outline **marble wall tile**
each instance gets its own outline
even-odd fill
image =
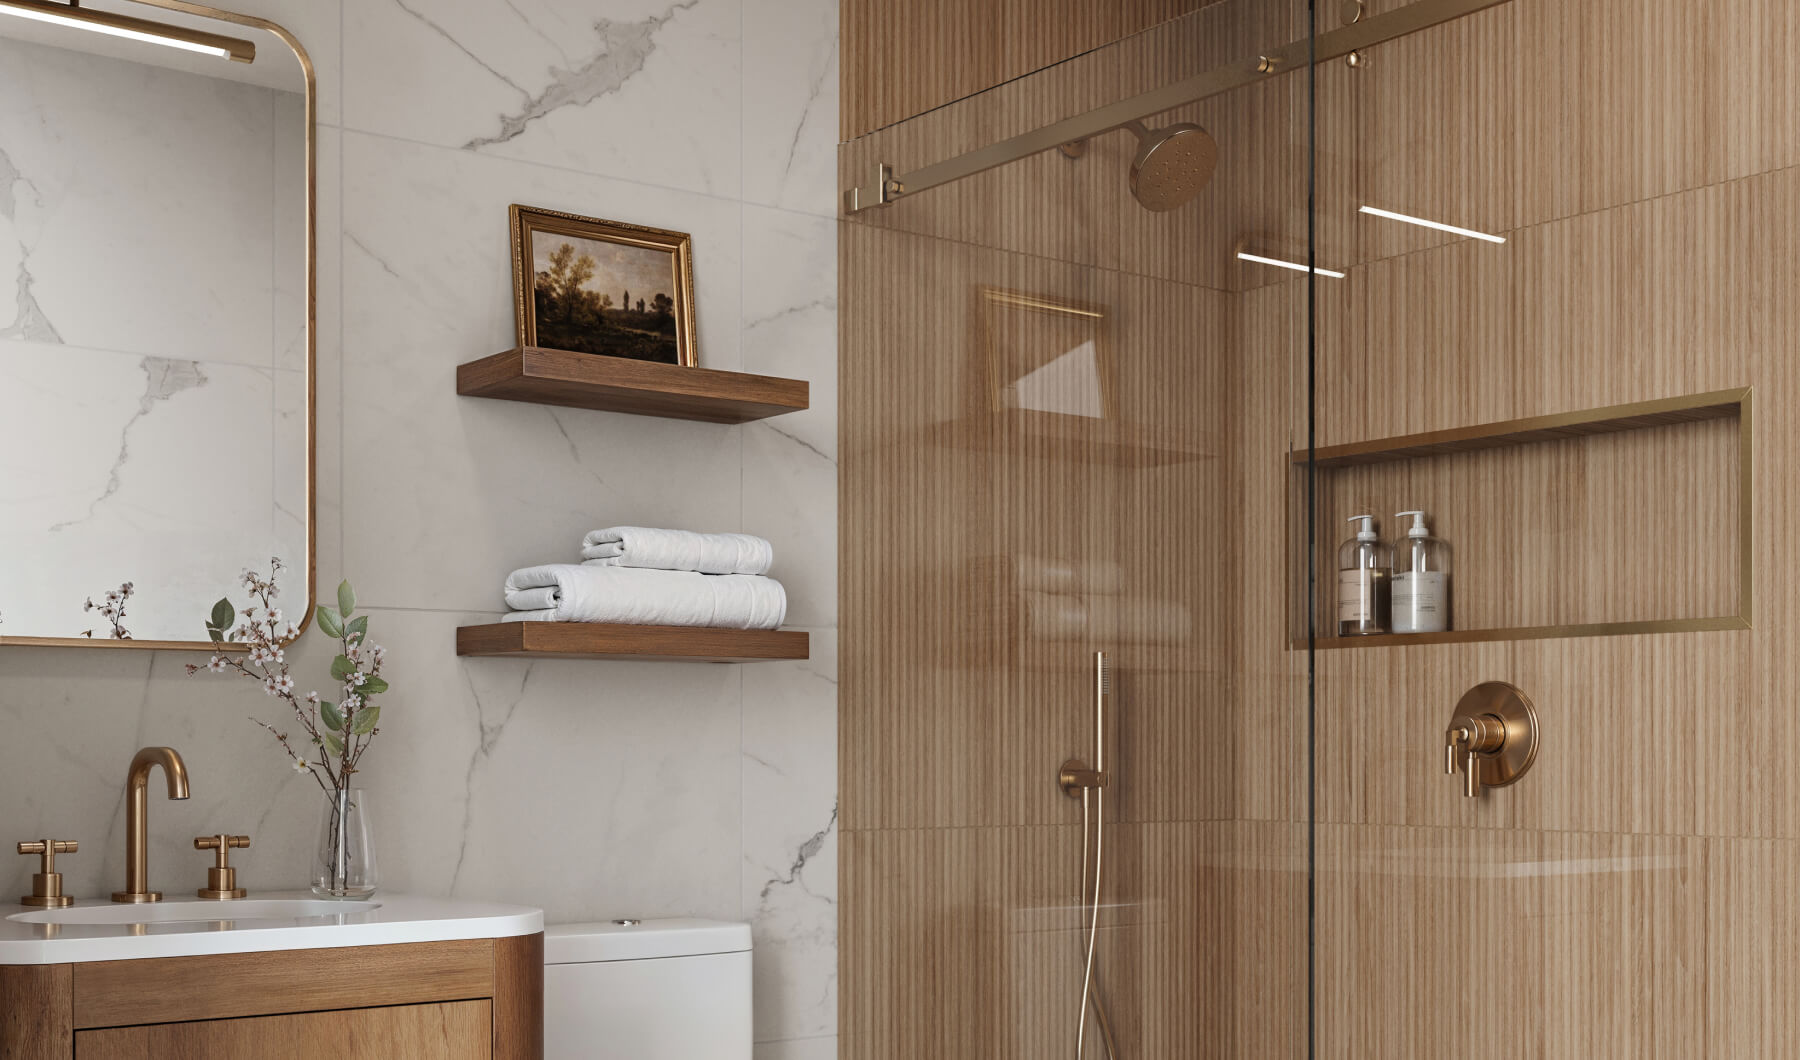
[[[743,196],[745,201],[831,217],[837,214],[835,156],[838,122],[838,0],[743,0]]]
[[[739,0],[620,0],[600,8],[583,0],[536,0],[498,5],[445,0],[369,0],[345,8],[345,120],[347,127],[404,139],[733,198],[740,190],[740,124],[736,103],[741,55]]]
[[[743,679],[743,903],[755,935],[756,1035],[759,1041],[812,1037],[836,1031],[837,818],[836,749],[837,641],[835,629],[812,630],[810,660],[745,668]]]
[[[694,233],[702,364],[736,367],[738,205],[695,195],[644,188],[555,169],[346,133],[345,154],[345,486],[347,518],[381,519],[383,534],[353,534],[346,542],[346,563],[361,574],[369,600],[386,605],[474,610],[500,607],[500,583],[509,570],[529,564],[573,561],[586,530],[623,523],[737,530],[740,432],[736,428],[456,396],[455,366],[514,344],[506,206],[510,200],[692,229]]]
[[[801,626],[836,624],[837,446],[836,335],[837,322],[835,221],[754,206],[744,207],[744,369],[756,373],[808,379],[812,406],[806,411],[747,424],[743,434],[743,528],[771,540],[777,562],[771,573],[789,590],[789,622]]]
[[[249,0],[249,9],[295,31],[319,71],[318,562],[321,589],[351,577],[390,656],[383,734],[366,760],[385,888],[536,903],[555,921],[696,914],[754,924],[759,1059],[817,1060],[835,1055],[836,230],[834,221],[835,4],[818,0],[648,0],[598,16],[573,0],[520,0],[509,10],[440,0],[374,0],[344,8],[341,65],[337,1]],[[152,879],[173,894],[199,885],[191,835],[228,828],[252,831],[256,844],[240,858],[247,887],[266,890],[305,884],[320,801],[247,718],[275,705],[251,682],[184,673],[189,654],[9,648],[0,652],[0,814],[20,835],[69,835],[90,843],[63,864],[77,893],[104,894],[122,877],[123,770],[137,746],[164,742],[182,750],[194,774],[193,800],[152,803]],[[506,205],[517,202],[693,232],[702,365],[809,378],[813,409],[754,425],[727,427],[456,397],[454,366],[514,344]],[[454,627],[495,618],[500,580],[515,565],[567,557],[583,530],[620,521],[750,531],[772,538],[793,605],[789,624],[812,632],[812,660],[751,666],[456,658]],[[321,675],[332,649],[315,631],[293,649],[302,684]],[[649,120],[655,133],[633,139],[615,132]],[[27,885],[22,858],[3,886]]]
[[[383,737],[366,760],[372,788],[381,801],[388,886],[407,892],[514,901],[541,906],[550,922],[684,915],[739,919],[739,675],[730,667],[641,663],[596,664],[579,660],[453,659],[448,656],[456,625],[496,620],[496,615],[374,610],[370,633],[389,650],[392,691],[382,719]]]

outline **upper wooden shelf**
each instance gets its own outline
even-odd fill
[[[742,662],[808,659],[810,634],[798,631],[563,622],[521,621],[458,627],[455,646],[459,656],[499,656],[705,662]]]
[[[523,346],[457,366],[457,392],[462,395],[728,424],[741,423],[809,408],[809,384],[805,381]]]
[[[1642,429],[1680,423],[1748,415],[1751,391],[1748,387],[1649,401],[1324,447],[1316,450],[1318,468],[1353,466]],[[1293,463],[1304,464],[1308,461],[1305,449],[1292,453]]]

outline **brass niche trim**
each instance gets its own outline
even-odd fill
[[[305,87],[305,219],[306,329],[305,360],[306,370],[305,511],[306,515],[305,604],[296,627],[295,640],[304,633],[311,621],[317,581],[317,198],[317,93],[315,69],[308,53],[294,35],[280,25],[260,17],[223,10],[181,0],[131,0],[152,7],[267,31],[287,45],[300,65]],[[107,640],[78,637],[33,637],[0,635],[0,647],[65,647],[138,650],[179,650],[214,651],[218,646],[206,640]]]
[[[1739,477],[1738,524],[1740,554],[1737,613],[1719,616],[1459,630],[1431,633],[1339,637],[1318,635],[1311,645],[1320,650],[1367,647],[1745,630],[1754,628],[1753,386],[1702,393],[1318,448],[1313,453],[1316,468],[1325,469],[1390,462],[1464,452],[1573,439],[1737,416],[1738,421]],[[1294,471],[1303,472],[1310,460],[1307,449],[1295,449],[1290,458]],[[1290,649],[1305,650],[1309,643],[1303,631],[1290,639]],[[1290,590],[1289,599],[1304,608],[1304,599]],[[1291,619],[1289,629],[1296,629],[1304,619]]]

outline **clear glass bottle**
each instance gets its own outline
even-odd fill
[[[1389,550],[1379,542],[1375,529],[1375,516],[1357,515],[1346,521],[1363,523],[1355,536],[1342,543],[1338,555],[1338,632],[1341,637],[1387,633],[1389,574],[1391,559]]]
[[[1391,597],[1391,624],[1393,632],[1403,634],[1448,631],[1451,627],[1451,550],[1447,543],[1430,535],[1423,510],[1397,513],[1396,518],[1411,516],[1414,521],[1405,539],[1395,543]]]

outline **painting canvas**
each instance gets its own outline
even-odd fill
[[[695,364],[689,235],[682,233],[514,206],[512,210],[519,338],[522,345],[680,365]]]

